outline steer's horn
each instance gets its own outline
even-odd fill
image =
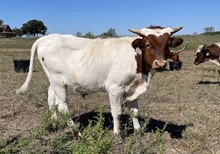
[[[177,28],[172,28],[173,30],[171,33],[171,35],[177,32],[183,28],[184,27],[175,27]]]
[[[146,36],[143,34],[138,30],[132,29],[128,29],[129,31],[138,35],[142,37]]]
[[[170,52],[174,52],[178,54],[179,53],[185,50],[187,46],[190,42],[189,42],[187,43],[186,43],[184,47],[181,49],[176,51],[172,51]]]
[[[187,47],[190,42],[186,43],[184,47],[181,49],[175,52],[178,53],[184,51]]]

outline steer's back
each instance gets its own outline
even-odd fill
[[[80,38],[69,35],[56,35],[50,35],[42,38],[37,41],[38,45],[38,57],[46,72],[51,81],[62,84],[72,85],[76,89],[86,90],[87,89],[94,91],[104,90],[108,84],[127,84],[131,79],[132,81],[136,72],[136,68],[135,53],[130,43],[135,39],[130,37],[119,38],[109,39],[90,39]]]

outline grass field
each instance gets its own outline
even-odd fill
[[[29,59],[31,46],[35,39],[19,38],[0,39],[0,119],[0,153],[102,153],[126,153],[130,154],[147,153],[159,153],[174,154],[178,153],[191,154],[206,154],[211,153],[216,154],[220,153],[220,103],[219,98],[220,86],[218,66],[208,62],[197,66],[193,64],[196,48],[201,44],[209,44],[220,41],[220,35],[199,35],[193,36],[188,35],[182,36],[186,42],[191,42],[186,51],[180,53],[180,58],[183,63],[182,69],[178,71],[165,71],[156,74],[152,80],[148,92],[139,98],[139,102],[141,111],[140,116],[142,127],[141,133],[138,134],[133,132],[131,119],[127,110],[123,110],[122,123],[122,138],[112,136],[112,121],[108,98],[105,93],[98,93],[87,96],[84,99],[79,95],[68,89],[69,101],[69,107],[72,114],[73,120],[77,122],[83,135],[82,140],[76,140],[75,135],[67,132],[67,127],[65,124],[65,115],[59,115],[59,120],[56,126],[52,125],[53,121],[48,118],[50,114],[48,111],[47,98],[48,81],[36,57],[35,61],[34,72],[29,93],[23,96],[15,95],[15,90],[22,85],[26,78],[27,73],[15,73],[13,66],[13,59]]]

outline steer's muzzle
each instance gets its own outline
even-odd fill
[[[194,64],[197,65],[200,63],[196,61],[195,62],[194,60]]]
[[[153,63],[152,68],[159,70],[164,70],[166,66],[167,61],[165,60],[155,60]]]

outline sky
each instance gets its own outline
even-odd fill
[[[42,21],[48,29],[47,33],[73,34],[74,36],[79,30],[83,35],[91,31],[94,35],[98,35],[109,30],[109,28],[114,28],[117,34],[122,36],[125,35],[133,35],[128,30],[129,28],[138,29],[152,25],[156,25],[164,27],[176,27],[183,26],[183,29],[176,34],[180,35],[198,33],[198,34],[204,32],[203,28],[208,27],[214,27],[216,31],[220,31],[220,0],[209,0],[207,1],[197,0],[133,0],[1,0],[0,19],[4,21],[4,24],[8,24],[13,29],[22,27],[23,24],[34,19]]]

